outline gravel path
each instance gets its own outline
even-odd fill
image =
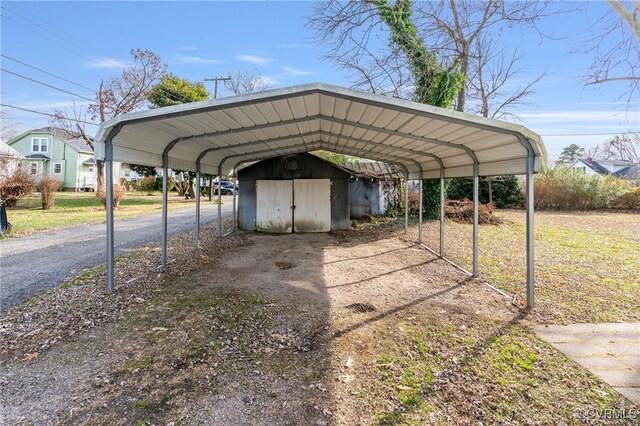
[[[104,223],[98,223],[20,238],[16,238],[0,241],[0,310],[5,310],[23,302],[40,292],[47,290],[61,284],[64,279],[75,275],[84,269],[93,267],[105,261],[106,257],[106,228]],[[161,213],[115,221],[115,255],[119,256],[144,245],[161,240]],[[195,224],[195,202],[193,207],[169,211],[168,232],[170,236],[194,229]],[[201,205],[201,223],[205,224],[217,218],[217,206],[204,201]],[[231,216],[231,199],[222,206],[222,217]]]

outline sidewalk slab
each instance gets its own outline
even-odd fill
[[[612,386],[617,391],[640,407],[640,323],[606,323],[604,324],[581,324],[537,326],[532,329],[538,336]]]

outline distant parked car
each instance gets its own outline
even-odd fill
[[[233,195],[236,191],[237,193],[237,187],[232,183],[234,182],[226,181],[222,181],[221,184],[221,191],[222,195]],[[218,183],[214,181],[213,186],[214,194],[218,194]]]

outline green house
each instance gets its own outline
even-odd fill
[[[96,165],[92,149],[83,138],[64,139],[58,136],[61,132],[54,133],[50,127],[27,131],[7,142],[8,145],[23,155],[30,174],[37,181],[43,176],[54,176],[62,182],[65,191],[95,191]]]

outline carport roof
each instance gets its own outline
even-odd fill
[[[480,175],[523,174],[527,173],[527,158],[534,157],[534,172],[539,171],[540,158],[547,155],[540,136],[522,126],[394,98],[318,83],[314,83],[250,94],[149,110],[120,115],[102,124],[96,136],[95,158],[105,160],[105,142],[111,141],[114,161],[156,166],[163,165],[163,153],[167,154],[167,166],[175,169],[196,171],[199,156],[203,173],[217,174],[220,165],[223,175],[229,174],[238,163],[292,153],[324,150],[396,164],[408,171],[411,179],[419,178],[421,169],[425,178],[439,177],[442,166],[446,177],[472,176],[474,161],[478,162]]]

